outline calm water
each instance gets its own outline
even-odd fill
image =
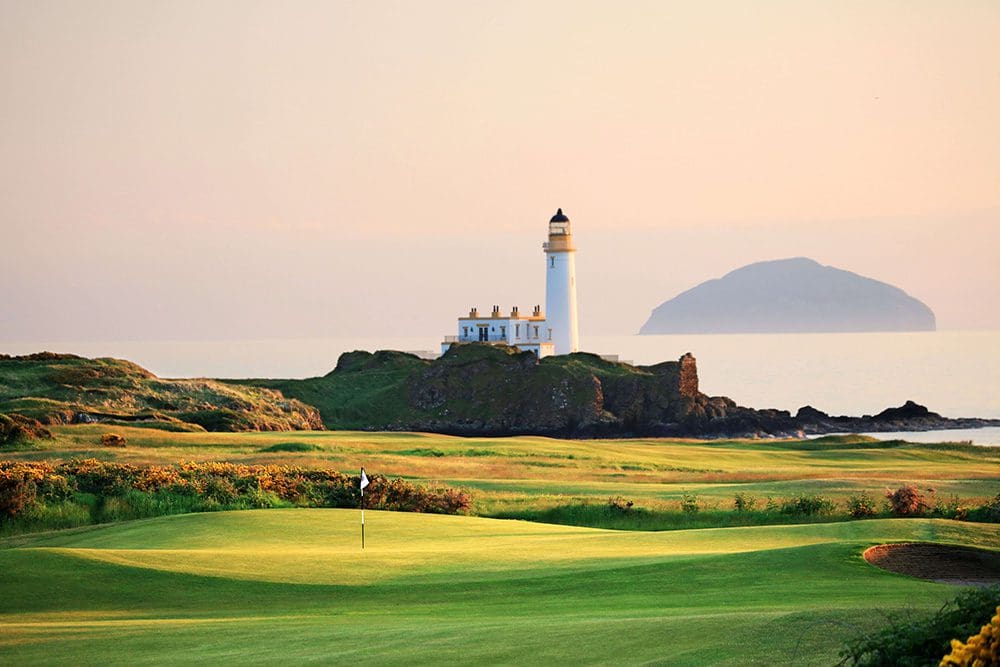
[[[645,364],[676,358],[689,351],[697,357],[702,390],[713,395],[727,395],[741,404],[759,408],[774,407],[791,410],[807,404],[832,414],[867,415],[912,399],[948,417],[970,416],[1000,418],[1000,331],[955,332],[945,331],[921,333],[584,336],[582,343],[587,350],[605,354],[618,354],[622,360]],[[440,339],[436,336],[401,338],[346,338],[187,342],[118,342],[84,343],[54,342],[0,343],[0,352],[19,354],[45,349],[91,356],[110,356],[130,359],[164,377],[307,377],[329,373],[341,352],[358,349],[436,350]]]

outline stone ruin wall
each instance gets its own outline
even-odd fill
[[[679,360],[680,367],[678,385],[679,391],[682,396],[690,397],[694,397],[699,394],[699,390],[697,369],[695,357],[689,353],[685,353]]]

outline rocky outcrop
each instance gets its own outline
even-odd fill
[[[583,353],[542,358],[508,347],[474,343],[455,345],[441,358],[431,361],[394,351],[344,353],[333,371],[322,377],[303,380],[165,380],[130,362],[44,353],[0,360],[0,412],[19,413],[0,420],[0,434],[45,434],[43,424],[102,422],[107,424],[146,423],[164,429],[225,431],[321,429],[401,430],[489,436],[528,434],[575,437],[673,436],[678,437],[777,437],[840,432],[878,432],[1000,425],[1000,420],[947,419],[911,401],[902,406],[859,417],[833,416],[807,405],[793,414],[783,410],[760,410],[739,406],[727,397],[710,397],[699,391],[697,363],[692,355],[650,366],[634,366]]]
[[[328,429],[403,430],[490,436],[529,434],[575,437],[669,436],[682,437],[792,437],[804,434],[855,431],[919,430],[988,424],[986,420],[949,420],[911,402],[869,417],[834,417],[806,405],[794,415],[784,410],[760,410],[739,406],[727,397],[710,397],[699,391],[696,359],[692,355],[650,366],[634,366],[605,360],[595,355],[583,353],[543,358],[508,347],[474,343],[455,345],[439,359],[430,361],[399,352],[352,352],[342,355],[335,370],[323,377],[306,380],[258,381],[318,406]]]
[[[925,431],[945,429],[968,429],[1000,425],[1000,420],[973,418],[946,418],[909,399],[902,406],[888,408],[875,415],[865,415],[860,417],[844,416],[831,416],[810,406],[805,406],[799,409],[795,416],[795,422],[799,432],[806,434],[818,434],[844,432],[883,432],[906,431]]]

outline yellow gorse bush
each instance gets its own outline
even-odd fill
[[[940,667],[994,667],[1000,664],[1000,606],[998,606],[994,615],[988,624],[983,626],[977,635],[970,636],[965,644],[956,638],[951,641],[952,651],[941,660]]]

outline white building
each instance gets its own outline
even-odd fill
[[[493,306],[491,314],[481,316],[475,307],[471,309],[468,316],[458,318],[458,335],[445,337],[441,347],[442,355],[455,342],[476,342],[511,345],[536,354],[540,358],[554,354],[568,354],[579,350],[579,342],[575,271],[575,247],[572,240],[570,222],[560,208],[549,222],[548,241],[542,245],[546,260],[546,306],[545,313],[536,305],[531,315],[522,315],[516,305],[509,314],[501,313],[500,306]]]

